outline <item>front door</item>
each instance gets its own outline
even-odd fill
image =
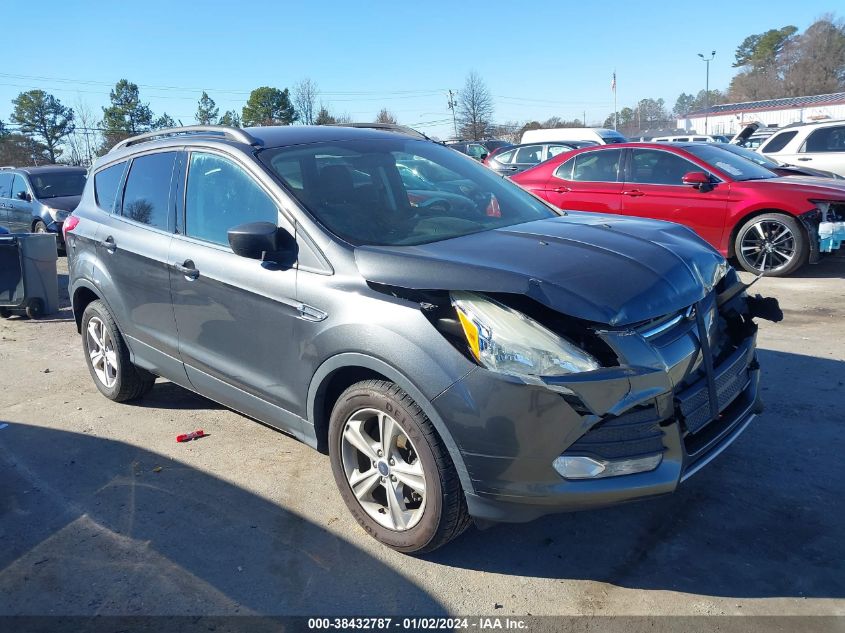
[[[703,171],[703,168],[668,150],[643,148],[631,150],[631,158],[622,193],[622,214],[675,222],[690,227],[713,246],[719,248],[724,227],[730,188],[729,183],[717,182],[708,187],[696,188],[681,181],[686,172]]]
[[[249,171],[230,157],[208,151],[194,151],[189,155],[185,185],[183,229],[174,239],[170,255],[172,296],[179,336],[179,348],[186,372],[196,390],[247,414],[296,432],[300,421],[291,413],[306,399],[298,382],[289,378],[298,374],[296,366],[299,352],[295,329],[300,313],[296,298],[297,269],[291,265],[280,266],[238,256],[229,247],[227,233],[229,229],[248,222],[269,221],[278,224],[294,235],[294,228],[280,214],[278,204]]]
[[[542,195],[554,205],[565,210],[572,210],[611,213],[620,213],[622,185],[621,178],[622,149],[597,149],[577,154],[567,160],[555,170]]]
[[[33,204],[24,178],[19,174],[15,174],[12,181],[11,200],[11,208],[8,209],[9,217],[9,222],[15,227],[13,230],[19,232],[27,232],[31,231],[33,223]]]

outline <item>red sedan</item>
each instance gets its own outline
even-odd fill
[[[622,214],[677,222],[690,227],[727,257],[735,257],[744,270],[774,276],[788,275],[807,262],[817,262],[821,252],[840,247],[841,239],[819,239],[819,226],[823,235],[841,232],[845,218],[845,185],[833,180],[796,176],[782,177],[755,163],[707,143],[627,143],[583,148],[560,155],[512,177],[513,181],[562,209]]]

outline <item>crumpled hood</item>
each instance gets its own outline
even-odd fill
[[[711,290],[714,278],[726,262],[719,253],[686,227],[670,223],[611,215],[571,212],[569,216],[535,221],[424,245],[396,247],[362,246],[355,249],[356,264],[367,281],[412,289],[459,290],[523,294],[559,312],[582,319],[616,326],[639,322],[679,310],[703,298]]]
[[[74,196],[65,196],[50,198],[39,199],[39,202],[48,207],[71,212],[75,210],[81,199],[81,195]]]

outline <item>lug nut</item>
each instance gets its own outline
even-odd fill
[[[389,463],[392,467],[393,466],[395,465],[395,461],[392,457],[389,461]]]
[[[391,475],[391,481],[396,482],[397,480],[396,476],[395,475]]]
[[[381,457],[383,456],[383,452],[382,450],[378,450],[377,453],[378,456]]]

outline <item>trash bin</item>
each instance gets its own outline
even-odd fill
[[[22,234],[8,234],[0,233],[0,316],[7,317],[14,311],[25,311],[30,318],[36,318],[41,315],[54,313],[58,311],[57,253],[55,236],[48,233]]]

